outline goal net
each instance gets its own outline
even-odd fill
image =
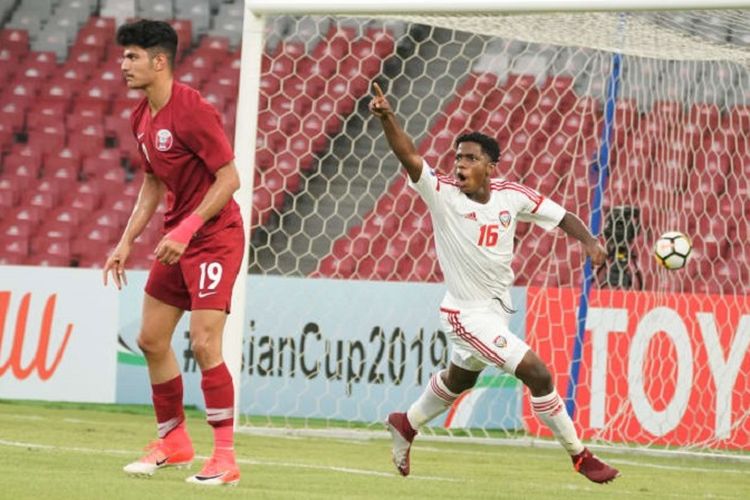
[[[380,83],[425,160],[444,174],[452,173],[455,137],[474,129],[497,137],[502,151],[495,175],[533,187],[581,217],[606,243],[610,258],[604,269],[586,269],[581,246],[560,231],[546,232],[519,222],[515,243],[514,332],[525,339],[547,364],[583,438],[590,443],[709,452],[747,452],[750,448],[750,259],[749,240],[750,118],[750,12],[727,11],[590,13],[459,16],[442,15],[362,17],[280,15],[265,18],[256,130],[243,131],[256,137],[249,287],[249,331],[244,338],[240,411],[246,428],[377,428],[390,411],[405,411],[435,372],[446,366],[450,349],[436,311],[444,291],[426,206],[406,185],[406,177],[367,107],[372,81]],[[514,378],[487,367],[475,388],[467,392],[422,434],[457,434],[485,438],[544,439],[550,435],[531,412],[527,391]],[[652,244],[665,231],[681,231],[692,240],[693,249],[685,270],[666,271],[653,258]]]

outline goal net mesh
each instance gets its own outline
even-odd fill
[[[249,293],[276,297],[272,313],[250,309],[250,335],[245,337],[241,410],[248,426],[367,427],[380,423],[390,411],[405,411],[433,374],[447,364],[449,348],[440,327],[417,328],[424,314],[437,318],[442,276],[435,254],[431,222],[424,203],[406,186],[406,177],[367,107],[372,81],[380,83],[423,157],[441,173],[452,174],[455,137],[474,129],[496,137],[502,149],[496,175],[537,189],[589,223],[597,218],[610,256],[606,267],[595,270],[580,345],[576,347],[584,268],[583,248],[560,231],[546,232],[519,222],[513,268],[516,275],[516,330],[551,367],[559,394],[568,398],[578,428],[586,441],[703,451],[750,450],[750,361],[749,238],[750,120],[750,13],[742,11],[612,13],[469,16],[386,16],[382,18],[281,16],[266,18],[259,102]],[[550,437],[529,409],[527,390],[501,371],[488,367],[475,387],[423,432],[492,437]],[[689,235],[694,247],[685,270],[667,271],[655,262],[652,247],[659,234],[675,230]],[[320,326],[328,320],[342,331],[334,335]],[[300,318],[298,331],[290,331],[290,317]],[[594,194],[601,178],[601,203]],[[418,309],[421,294],[430,307]],[[388,301],[391,294],[410,299]]]

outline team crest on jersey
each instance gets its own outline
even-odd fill
[[[173,141],[173,137],[171,132],[167,129],[160,129],[156,134],[155,148],[159,151],[167,151],[172,148]]]
[[[505,228],[508,228],[511,222],[511,215],[509,211],[505,210],[499,212],[499,221],[501,225]]]
[[[501,348],[505,348],[507,345],[507,340],[504,336],[500,335],[493,340],[493,343],[496,347]]]

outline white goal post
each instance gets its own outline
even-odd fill
[[[584,268],[581,250],[562,236],[520,226],[516,244],[514,304],[521,310],[514,325],[555,372],[555,382],[588,443],[749,458],[750,406],[742,395],[750,386],[740,375],[750,369],[750,255],[738,243],[748,240],[750,153],[750,18],[744,1],[682,1],[678,7],[667,1],[448,1],[418,2],[383,0],[376,2],[247,0],[245,13],[235,148],[243,189],[237,197],[247,226],[250,276],[237,281],[223,349],[236,382],[238,419],[246,428],[290,426],[309,429],[370,427],[390,411],[407,408],[433,371],[445,365],[448,350],[435,307],[442,293],[426,211],[404,185],[402,173],[365,107],[371,81],[383,82],[401,120],[423,156],[442,172],[449,172],[451,143],[460,132],[476,130],[496,135],[502,150],[497,174],[534,187],[580,215],[607,242],[611,260],[605,269]],[[549,437],[527,408],[523,388],[498,371],[488,370],[474,391],[465,394],[428,434],[523,442]],[[678,229],[693,238],[694,248],[687,270],[671,272],[657,268],[650,250],[659,233]]]

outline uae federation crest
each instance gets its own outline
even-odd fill
[[[171,132],[167,129],[160,129],[156,134],[156,142],[155,146],[158,151],[167,151],[172,148],[173,141],[173,137]]]
[[[508,228],[511,222],[511,216],[510,212],[506,210],[502,210],[499,214],[499,221],[503,228]]]

